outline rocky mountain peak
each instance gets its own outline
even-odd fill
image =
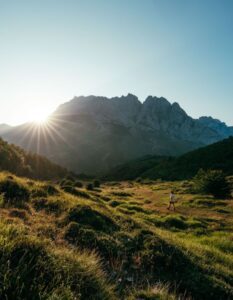
[[[171,104],[165,97],[148,96],[143,103],[134,95],[130,93],[124,96],[109,98],[95,95],[75,97],[71,100],[59,106],[52,116],[54,120],[53,125],[56,126],[51,139],[51,131],[44,135],[44,143],[41,136],[40,153],[60,164],[78,172],[99,173],[125,161],[146,155],[176,155],[201,146],[213,143],[233,134],[233,129],[222,122],[209,117],[203,117],[197,120],[189,117],[177,102]],[[29,123],[22,126],[18,126],[1,135],[8,141],[19,145],[30,151],[38,151],[38,139],[36,135],[31,137],[27,135]]]
[[[144,102],[143,105],[152,107],[152,106],[158,109],[163,108],[168,108],[172,105],[171,104],[167,99],[163,97],[149,96],[148,96]]]
[[[220,124],[226,126],[226,124],[218,119],[213,118],[210,116],[203,116],[199,118],[199,121],[207,124]]]
[[[172,113],[182,115],[184,117],[188,117],[187,113],[183,110],[177,102],[174,102],[171,106]]]
[[[225,138],[231,136],[233,136],[233,127],[229,127],[223,122],[217,119],[213,118],[209,116],[202,116],[204,117],[200,117],[197,121],[201,124],[217,132],[217,133]]]
[[[137,96],[134,95],[130,93],[128,93],[127,96],[122,95],[120,98],[120,99],[128,101],[134,103],[134,102],[139,103],[137,102],[141,103],[140,102]]]

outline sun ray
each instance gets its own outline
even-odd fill
[[[45,155],[49,155],[53,143],[59,147],[61,146],[61,143],[67,146],[71,149],[74,149],[74,145],[69,142],[67,136],[70,132],[69,128],[68,128],[70,124],[74,124],[73,120],[67,120],[66,115],[52,115],[44,119],[38,118],[35,121],[22,125],[20,129],[19,139],[18,143],[22,145],[23,144],[27,147],[25,147],[28,151],[32,151],[38,154]]]

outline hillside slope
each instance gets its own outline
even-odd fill
[[[11,145],[4,141],[0,137],[0,171],[8,171],[18,175],[38,179],[47,179],[45,180],[52,179],[61,178],[66,176],[68,172],[66,169],[59,166],[51,162],[46,158],[36,154],[28,153],[22,149],[17,146],[11,144]]]
[[[132,93],[126,96],[110,98],[93,96],[83,97],[77,97],[59,106],[55,112],[50,116],[49,122],[40,128],[34,124],[24,124],[13,128],[2,134],[5,139],[26,149],[45,156],[58,164],[77,172],[91,174],[104,174],[113,167],[131,160],[147,155],[164,155],[168,156],[179,155],[202,146],[221,140],[232,132],[224,123],[213,127],[214,119],[211,123],[193,119],[176,103],[171,103],[163,97],[154,97],[150,96],[142,103]],[[224,125],[224,129],[218,129]]]
[[[132,300],[143,299],[178,300],[182,299],[205,300],[233,299],[233,260],[232,251],[233,205],[232,200],[213,199],[208,196],[188,194],[188,182],[172,182],[144,184],[123,182],[119,184],[106,184],[97,189],[91,191],[73,186],[64,189],[62,185],[52,185],[48,183],[24,179],[8,174],[0,173],[0,192],[1,196],[0,209],[0,274],[1,278],[0,299],[37,300],[65,299],[70,300]],[[166,210],[170,188],[175,189],[178,196],[177,213]]]
[[[190,152],[178,157],[159,157],[155,156],[142,158],[119,166],[114,169],[105,176],[106,179],[111,180],[129,180],[135,179],[138,177],[154,179],[175,180],[190,178],[195,175],[200,168],[207,169],[218,169],[222,170],[229,175],[233,175],[233,137],[229,138],[213,144]]]

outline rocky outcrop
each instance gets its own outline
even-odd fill
[[[228,127],[225,123],[220,121],[220,120],[210,117],[202,116],[204,117],[200,117],[198,120],[200,124],[212,129],[213,130],[218,133],[221,137],[222,138],[226,138],[230,136],[233,136],[233,127]]]

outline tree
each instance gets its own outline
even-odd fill
[[[196,190],[201,193],[214,195],[213,196],[216,198],[226,198],[230,196],[231,192],[230,187],[225,175],[224,175],[223,171],[219,170],[209,170],[205,171],[202,169],[200,169],[197,174],[194,178],[194,184],[195,190]]]

